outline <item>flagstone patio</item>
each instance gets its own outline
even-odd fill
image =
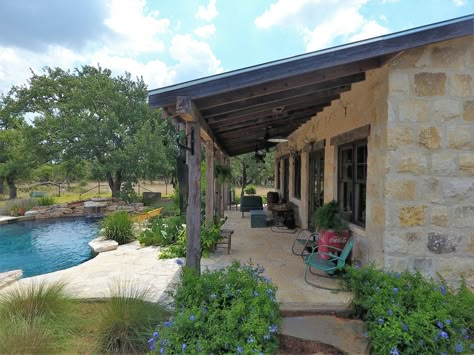
[[[202,259],[202,269],[212,269],[228,264],[234,259],[244,262],[251,259],[265,268],[265,274],[278,286],[277,299],[282,305],[283,311],[315,311],[319,312],[330,311],[343,311],[348,309],[352,294],[345,292],[335,293],[309,285],[304,280],[305,265],[301,257],[294,255],[291,250],[296,234],[290,234],[276,228],[250,228],[250,217],[247,212],[242,219],[240,211],[226,211],[227,220],[224,227],[234,230],[230,255],[227,255],[225,250],[219,251],[208,259]],[[331,288],[338,288],[336,280],[312,276],[318,285]]]

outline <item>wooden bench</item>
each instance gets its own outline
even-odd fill
[[[220,233],[222,238],[217,242],[216,243],[215,249],[220,248],[227,248],[227,254],[230,254],[231,244],[231,237],[234,232],[233,230],[229,229],[221,229]]]

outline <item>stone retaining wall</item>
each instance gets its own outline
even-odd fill
[[[144,211],[143,204],[139,203],[133,204],[127,204],[122,200],[114,198],[94,198],[90,200],[78,201],[58,205],[46,206],[36,206],[25,214],[29,216],[34,216],[38,219],[69,217],[74,217],[96,215],[101,215],[117,211],[125,211],[129,213],[140,213]]]

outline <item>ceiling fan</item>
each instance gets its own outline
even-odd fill
[[[257,163],[262,162],[260,163],[264,163],[264,160],[266,155],[266,151],[262,152],[259,149],[259,145],[258,142],[255,148],[255,154],[254,156]]]

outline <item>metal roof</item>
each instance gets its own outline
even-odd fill
[[[463,17],[331,48],[266,63],[186,82],[149,91],[149,102],[152,107],[162,107],[169,116],[175,116],[177,96],[187,96],[193,101],[217,143],[226,153],[232,156],[254,151],[257,145],[260,149],[274,145],[266,140],[269,136],[281,135],[286,136],[338,98],[342,92],[350,90],[352,84],[364,80],[366,71],[380,67],[394,55],[404,50],[458,37],[474,34],[474,14]]]

